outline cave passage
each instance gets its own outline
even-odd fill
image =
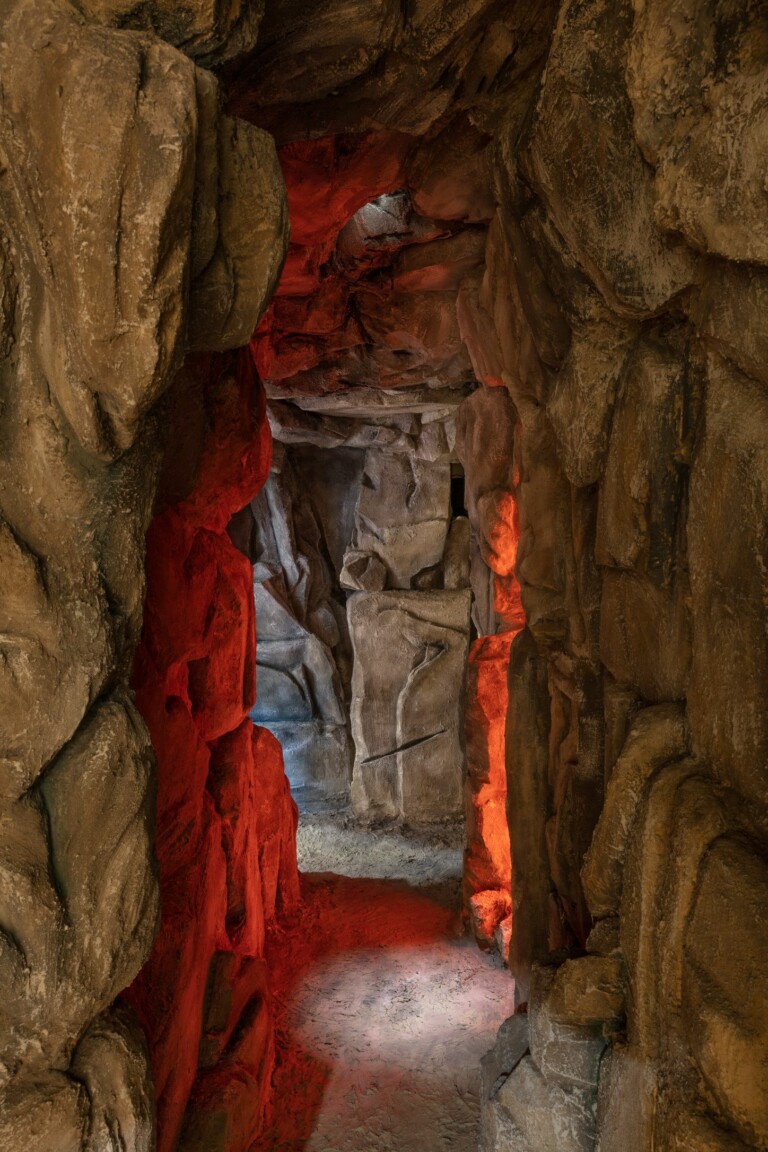
[[[480,1116],[480,1061],[516,1004],[514,982],[505,970],[503,921],[509,920],[509,844],[504,817],[505,790],[498,735],[479,719],[484,706],[504,722],[504,674],[514,629],[490,638],[497,675],[471,676],[471,707],[467,707],[469,647],[482,624],[472,583],[472,554],[481,596],[495,577],[480,556],[466,505],[464,471],[457,455],[456,412],[466,390],[433,400],[423,385],[386,393],[386,411],[348,391],[337,397],[321,433],[314,411],[329,412],[328,397],[269,401],[274,457],[268,481],[230,530],[254,562],[256,621],[256,702],[250,717],[279,739],[299,816],[298,847],[302,903],[294,919],[268,940],[267,962],[274,971],[276,1061],[268,1124],[258,1149],[360,1152],[376,1149],[472,1152]],[[365,222],[397,205],[400,222],[413,216],[403,192],[360,210],[352,222],[366,239]],[[466,769],[466,727],[477,760],[497,770],[491,786],[474,790]],[[482,866],[495,863],[489,891]],[[470,924],[486,950],[477,949]],[[467,847],[467,804],[472,843]]]
[[[768,4],[752,0],[0,0],[0,1152],[471,1152],[604,1152],[768,1152],[768,183]]]
[[[408,142],[386,133],[288,144],[278,153],[288,192],[293,237],[273,300],[247,348],[228,358],[189,360],[178,384],[183,416],[170,432],[169,467],[161,478],[164,501],[149,531],[147,609],[133,677],[160,761],[158,831],[163,923],[153,954],[128,993],[150,1038],[157,1093],[160,1152],[215,1139],[220,1126],[233,1148],[263,1130],[266,1146],[323,1147],[366,1126],[360,1147],[377,1147],[377,1130],[392,1131],[393,1147],[416,1138],[471,1148],[480,1114],[479,1058],[521,997],[505,965],[512,933],[511,869],[504,742],[510,645],[525,623],[515,569],[519,531],[511,450],[516,417],[507,389],[480,385],[456,324],[459,287],[481,274],[487,230],[483,223],[426,216],[401,182]],[[451,871],[408,872],[409,838],[452,836]],[[324,835],[324,853],[297,873],[296,804],[300,854],[314,831]],[[308,1001],[317,1022],[317,1058],[296,1069],[311,1045],[300,1023]],[[373,1050],[385,1037],[389,1054],[355,1071],[357,1049]],[[200,1030],[199,1064],[172,1060],[181,1036],[189,1053]],[[367,977],[377,986],[380,1018],[368,1026]],[[336,999],[323,992],[329,979],[345,986]],[[194,427],[203,455],[197,462],[189,444]],[[181,756],[193,768],[185,781],[176,770]],[[348,856],[351,841],[368,871]]]
[[[419,458],[415,439],[426,409],[393,409],[367,426],[350,396],[345,414],[334,418],[348,440],[388,432],[394,444],[363,449],[322,447],[300,442],[296,427],[288,444],[275,440],[272,470],[267,483],[252,504],[257,632],[257,696],[251,719],[269,729],[281,742],[288,776],[300,808],[351,804],[357,816],[400,818],[416,823],[458,816],[462,810],[464,681],[471,623],[470,524],[464,509],[453,515],[453,409],[430,407],[430,428],[440,442],[431,459]]]

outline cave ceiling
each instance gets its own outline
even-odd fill
[[[268,2],[255,48],[225,65],[220,73],[228,95],[228,110],[274,134],[288,191],[291,241],[278,293],[253,339],[253,352],[270,400],[272,431],[280,439],[308,439],[325,444],[349,442],[351,417],[376,425],[422,417],[448,420],[480,379],[471,339],[483,301],[487,235],[500,193],[495,184],[492,150],[514,142],[521,134],[550,39],[557,6],[476,0],[468,4],[356,0],[350,4],[329,0],[310,4]]]

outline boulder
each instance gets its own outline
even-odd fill
[[[541,1074],[549,1081],[567,1088],[576,1087],[586,1092],[596,1091],[601,1057],[606,1046],[599,1028],[592,1026],[593,1022],[583,1023],[565,1022],[558,1010],[561,1006],[557,987],[562,969],[533,965],[528,1009],[531,1059]]]
[[[510,1017],[502,1023],[498,1030],[494,1046],[481,1060],[481,1108],[496,1095],[499,1089],[529,1049],[529,1023],[526,1014],[518,1014]]]
[[[491,1107],[498,1113],[496,1141],[489,1144],[489,1152],[589,1152],[594,1147],[595,1123],[593,1093],[576,1087],[566,1088],[548,1080],[539,1072],[530,1056],[525,1056],[498,1091]]]
[[[617,1024],[622,1020],[625,1012],[625,992],[621,957],[616,954],[606,956],[590,955],[566,960],[555,972],[548,998],[548,1004],[552,1018],[565,1025],[577,1028],[591,1028]]]

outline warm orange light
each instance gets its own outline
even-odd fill
[[[466,725],[467,772],[465,790],[467,821],[464,879],[465,903],[477,939],[483,946],[491,946],[499,925],[511,914],[511,855],[506,809],[507,783],[506,779],[505,734],[508,699],[507,674],[512,640],[516,633],[511,631],[478,639],[471,647],[469,659]]]
[[[520,587],[516,577],[513,575],[505,577],[496,576],[494,583],[494,610],[515,633],[525,627],[525,616],[522,604]]]
[[[465,728],[467,755],[466,795],[467,835],[464,880],[465,908],[478,942],[485,947],[497,946],[506,960],[513,924],[511,894],[512,869],[507,809],[507,786],[505,741],[508,706],[508,670],[512,641],[526,623],[515,569],[520,531],[518,511],[512,490],[496,489],[483,501],[482,524],[485,541],[484,557],[494,575],[494,609],[505,631],[480,638],[470,647]]]
[[[518,511],[513,493],[508,490],[501,490],[493,503],[493,517],[490,524],[486,526],[486,538],[489,551],[487,561],[493,572],[502,577],[508,577],[514,574],[520,533]]]

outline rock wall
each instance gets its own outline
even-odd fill
[[[282,745],[290,783],[308,800],[348,795],[353,752],[349,723],[349,687],[351,675],[351,651],[346,618],[346,597],[338,581],[342,562],[336,538],[351,535],[351,515],[344,510],[354,503],[362,474],[362,453],[285,445],[275,444],[275,459],[267,484],[251,506],[253,528],[251,550],[254,563],[254,587],[259,636],[256,658],[257,696],[251,719],[268,727]]]
[[[128,686],[142,623],[145,547],[163,455],[178,451],[191,467],[198,450],[189,422],[183,442],[168,443],[169,414],[203,386],[172,385],[188,350],[246,344],[275,282],[285,246],[284,192],[271,141],[264,132],[221,115],[216,80],[189,57],[212,61],[253,43],[260,11],[235,4],[216,16],[189,6],[55,0],[7,0],[0,14],[0,437],[0,548],[2,552],[2,838],[0,874],[0,1147],[6,1152],[154,1149],[155,1108],[145,1039],[128,1004],[113,1001],[144,965],[159,923],[158,874],[153,852],[157,766],[146,726]],[[153,529],[153,562],[161,569],[171,541],[211,581],[195,595],[195,620],[171,612],[172,639],[188,662],[166,697],[149,700],[139,674],[138,685],[160,754],[158,856],[166,927],[184,914],[172,908],[168,869],[190,851],[188,815],[205,807],[207,842],[214,854],[213,822],[231,845],[197,875],[218,889],[211,903],[194,900],[195,931],[217,933],[222,989],[258,950],[258,926],[248,906],[236,948],[228,943],[238,924],[205,921],[237,910],[238,877],[227,905],[225,861],[240,869],[247,855],[233,811],[245,789],[255,810],[252,836],[271,826],[263,844],[268,854],[274,833],[263,807],[272,800],[285,811],[278,754],[268,740],[244,728],[253,641],[248,573],[223,534],[235,492],[220,453],[233,395],[246,404],[251,458],[247,500],[266,458],[266,442],[255,435],[251,392],[209,366],[221,403],[186,513],[169,512]],[[184,968],[173,963],[145,1011],[156,1073],[180,1060],[164,1141],[170,1147],[189,1076],[165,1015]],[[241,665],[223,670],[215,637],[197,642],[216,580],[229,597]],[[207,1014],[205,1066],[214,1066],[239,1007]],[[153,589],[184,580],[173,552],[173,573],[153,571]],[[180,763],[173,733],[183,732],[196,756]],[[264,1028],[248,1059],[263,1062],[269,1039]],[[211,794],[201,796],[208,753],[214,766]],[[228,677],[239,682],[239,711],[223,686]],[[270,783],[263,797],[252,784],[259,767]],[[245,775],[233,764],[236,741],[242,740]],[[212,1082],[201,1075],[198,1091],[212,1092]],[[160,1084],[161,1116],[169,1098]],[[191,948],[191,924],[180,945]]]
[[[264,956],[267,930],[277,914],[293,911],[299,899],[295,844],[297,814],[284,772],[281,746],[266,729],[255,727],[249,717],[255,698],[256,644],[252,564],[231,540],[227,525],[266,480],[271,458],[271,440],[263,392],[247,350],[237,356],[189,363],[170,393],[175,409],[157,513],[148,532],[144,628],[133,671],[136,702],[149,728],[158,761],[157,852],[162,900],[161,925],[150,958],[128,992],[149,1042],[157,1106],[158,1149],[247,1151],[258,1131],[267,1101],[274,1057],[269,979]],[[187,439],[190,416],[199,407],[200,453],[196,460],[173,450],[176,437]],[[183,486],[191,488],[188,498],[161,505]]]
[[[469,628],[470,594],[468,589],[459,591],[358,593],[349,600],[349,622],[355,653],[351,720],[356,752],[352,784],[352,807],[361,814],[403,818],[413,825],[458,814],[462,806],[463,744],[462,715]]]
[[[469,521],[451,509],[455,403],[429,404],[418,395],[409,399],[416,411],[397,410],[395,392],[386,414],[368,413],[348,396],[330,415],[311,410],[321,398],[306,398],[309,409],[273,401],[270,416],[279,449],[269,482],[252,506],[251,553],[255,562],[256,600],[260,642],[257,654],[257,699],[252,718],[267,725],[283,743],[288,771],[304,805],[351,799],[359,814],[405,818],[417,822],[459,813],[464,739],[460,722],[469,623]],[[419,760],[414,746],[428,730],[431,742]],[[443,762],[440,780],[429,768],[428,757]],[[389,667],[381,662],[382,647],[391,653]],[[440,662],[426,675],[426,664]]]
[[[458,814],[462,808],[461,789],[464,760],[463,710],[465,671],[470,628],[469,527],[466,517],[451,518],[450,493],[451,467],[447,452],[436,460],[371,447],[366,454],[352,540],[343,560],[342,585],[357,590],[348,603],[349,628],[354,654],[351,719],[355,750],[351,796],[354,810],[364,815],[400,817],[414,824]]]
[[[222,67],[229,106],[278,137],[294,230],[279,294],[251,344],[284,440],[299,434],[370,453],[366,507],[390,467],[400,492],[426,493],[429,469],[447,449],[438,426],[468,400],[458,424],[469,494],[477,686],[469,711],[484,702],[480,656],[500,648],[487,680],[498,685],[510,634],[507,697],[477,715],[477,796],[504,706],[512,913],[497,925],[527,1015],[507,1027],[484,1088],[485,1140],[498,1147],[736,1152],[768,1148],[765,934],[768,832],[765,569],[766,565],[766,12],[758,0],[611,0],[424,2],[267,0],[216,7],[148,0],[6,0],[0,15],[0,535],[3,614],[0,713],[4,733],[2,798],[0,1148],[152,1148],[154,1119],[146,1046],[128,1006],[113,1003],[147,958],[158,921],[158,883],[152,857],[155,757],[127,686],[142,623],[144,552],[162,461],[166,461],[150,548],[150,608],[136,677],[155,742],[159,758],[159,855],[168,938],[196,957],[178,967],[162,937],[133,994],[150,1035],[165,1142],[245,1142],[257,1123],[270,1056],[260,939],[279,887],[292,901],[291,812],[274,743],[253,730],[251,575],[230,516],[252,499],[268,468],[250,369],[187,354],[246,344],[273,289],[286,243],[283,190],[268,136],[222,114],[210,66]],[[385,606],[423,653],[404,681],[461,662],[449,603],[470,593],[434,586],[404,548],[388,559],[362,509],[346,568],[358,604]],[[432,732],[399,689],[401,744],[375,746],[402,770]],[[508,867],[502,852],[481,882],[502,895]],[[241,1075],[252,1109],[220,1107]],[[205,897],[182,864],[196,845]],[[412,473],[379,455],[406,446]],[[180,776],[173,728],[191,755]]]
[[[516,562],[527,626],[511,646],[507,751],[514,916],[509,961],[528,1009],[530,1034],[508,1079],[488,1088],[486,1139],[495,1148],[735,1150],[768,1147],[764,952],[753,935],[767,923],[764,630],[765,394],[762,220],[767,202],[755,175],[768,138],[765,107],[755,96],[766,84],[765,12],[752,4],[738,10],[686,0],[674,6],[570,0],[561,6],[541,84],[525,117],[501,120],[496,128],[497,215],[491,224],[479,307],[494,321],[493,371],[488,371],[488,326],[467,335],[478,376],[493,385],[500,371],[516,410],[514,487],[521,532]],[[574,1058],[580,1049],[591,1067],[587,1077]]]

